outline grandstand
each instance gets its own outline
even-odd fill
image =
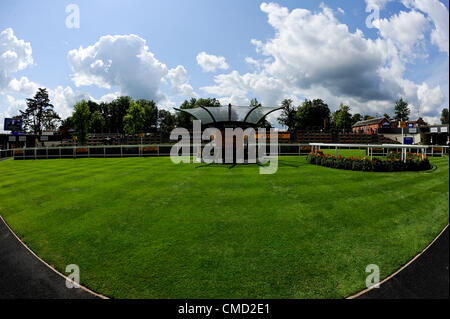
[[[302,144],[315,143],[329,143],[352,144],[397,144],[398,142],[389,138],[388,138],[381,134],[371,134],[349,133],[340,133],[334,134],[330,132],[297,132],[297,142]]]

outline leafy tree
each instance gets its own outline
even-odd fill
[[[181,109],[190,109],[200,107],[200,106],[205,107],[220,107],[220,101],[215,98],[203,98],[197,99],[192,97],[189,101],[185,100],[179,107]],[[185,128],[189,129],[192,128],[192,122],[194,118],[190,114],[183,112],[176,112],[176,126]]]
[[[352,125],[354,125],[354,124],[363,120],[363,116],[362,118],[361,114],[357,113],[353,115],[352,118]]]
[[[365,121],[370,120],[376,118],[374,116],[370,115],[364,115],[363,120]]]
[[[220,101],[215,98],[209,98],[203,99],[205,98],[201,98],[195,101],[195,107],[201,107],[199,106],[208,107],[219,107],[221,106]]]
[[[189,114],[185,112],[177,112],[176,115],[176,126],[178,127],[182,127],[188,129],[192,128],[192,122],[194,118]],[[191,109],[197,107],[196,102],[197,104],[197,99],[193,98],[192,97],[189,101],[185,100],[180,106],[179,108],[182,109]]]
[[[105,120],[98,110],[97,110],[92,113],[91,114],[90,123],[89,128],[90,126],[90,132],[97,133],[102,133],[105,126]]]
[[[60,134],[65,136],[69,134],[69,130],[74,128],[73,120],[74,119],[70,116],[63,120],[62,120],[59,128],[59,132]]]
[[[401,98],[397,101],[396,100],[395,109],[394,107],[395,113],[394,119],[397,121],[407,121],[409,120],[410,110],[408,106],[408,103]]]
[[[295,133],[296,125],[297,123],[296,118],[297,108],[293,106],[293,100],[291,99],[286,99],[282,101],[281,106],[283,107],[282,112],[282,113],[278,119],[277,119],[279,123],[287,127],[288,131],[292,134],[291,135]]]
[[[339,110],[335,111],[333,114],[333,126],[338,129],[350,129],[352,125],[352,116],[350,112],[350,107],[341,103],[340,106]]]
[[[330,123],[330,111],[328,105],[320,99],[318,99],[311,101],[306,99],[298,109],[296,115],[298,126],[301,130],[323,129],[326,123]]]
[[[387,113],[386,113],[382,116],[384,117],[388,120],[391,120],[391,118],[389,114]]]
[[[164,136],[169,136],[171,131],[175,128],[176,121],[176,117],[168,111],[161,109],[163,110],[159,110],[158,115],[158,120],[159,128],[161,132]]]
[[[44,115],[42,121],[42,125],[44,130],[52,131],[56,130],[61,120],[60,116],[52,109],[48,109],[44,111]]]
[[[449,110],[446,108],[445,107],[442,111],[441,116],[441,124],[447,124],[448,126],[449,122]]]
[[[130,134],[135,134],[142,133],[144,128],[145,118],[145,111],[142,105],[133,101],[132,101],[126,115],[125,115],[123,120],[125,133]]]
[[[48,94],[47,89],[43,88],[39,88],[34,97],[26,99],[27,107],[24,111],[20,111],[20,116],[24,122],[24,127],[26,131],[30,131],[36,134],[42,135],[42,129],[51,129],[55,128],[60,118],[54,110],[53,111],[54,106],[50,102]]]
[[[132,101],[131,97],[125,96],[121,96],[110,103],[109,107],[111,108],[109,113],[111,117],[110,118],[111,132],[124,133],[124,127],[123,120],[129,108]]]
[[[158,109],[155,102],[151,100],[140,99],[135,102],[139,104],[143,107],[144,111],[144,124],[143,131],[146,132],[151,132],[155,130],[157,126],[158,116]]]
[[[77,132],[77,136],[81,144],[85,144],[87,140],[88,136],[90,121],[90,111],[88,101],[83,100],[75,104],[72,119],[74,127]]]

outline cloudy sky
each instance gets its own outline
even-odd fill
[[[298,103],[305,99],[323,98],[333,111],[342,102],[351,106],[353,112],[375,115],[392,113],[395,100],[402,96],[411,104],[413,118],[421,116],[431,123],[438,123],[441,109],[449,104],[449,6],[446,0],[380,0],[324,1],[307,0],[267,2],[232,0],[222,1],[216,0],[114,1],[110,0],[48,1],[2,0],[0,4],[0,132],[3,125],[3,117],[12,116],[25,107],[25,98],[32,96],[38,87],[47,87],[56,111],[65,117],[71,114],[74,103],[83,98],[99,101],[109,101],[120,95],[152,99],[161,107],[170,110],[189,97],[218,97],[223,104],[247,105],[254,96],[266,106],[277,106],[283,98],[291,98]]]

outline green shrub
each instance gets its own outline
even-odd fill
[[[401,161],[401,152],[391,152],[387,154],[387,158],[382,159],[376,158],[368,159],[370,158],[350,157],[347,158],[340,156],[325,155],[321,152],[311,152],[307,157],[307,163],[333,168],[360,171],[386,172],[399,171],[414,171],[427,170],[431,168],[431,165],[427,157],[423,158],[420,154],[407,153],[406,161]]]

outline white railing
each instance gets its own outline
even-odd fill
[[[0,151],[0,157],[13,157],[17,159],[36,159],[67,158],[114,157],[139,157],[162,156],[169,156],[173,144],[151,144],[149,145],[117,145],[83,146],[52,147],[36,148],[18,148]],[[306,155],[315,150],[326,149],[334,149],[337,155],[340,149],[365,149],[367,156],[385,156],[388,152],[393,150],[400,151],[404,154],[413,150],[418,153],[429,156],[443,156],[448,153],[448,146],[442,146],[387,144],[346,144],[311,143],[307,144],[277,144],[279,155],[292,156]],[[269,143],[265,145],[269,148]]]

